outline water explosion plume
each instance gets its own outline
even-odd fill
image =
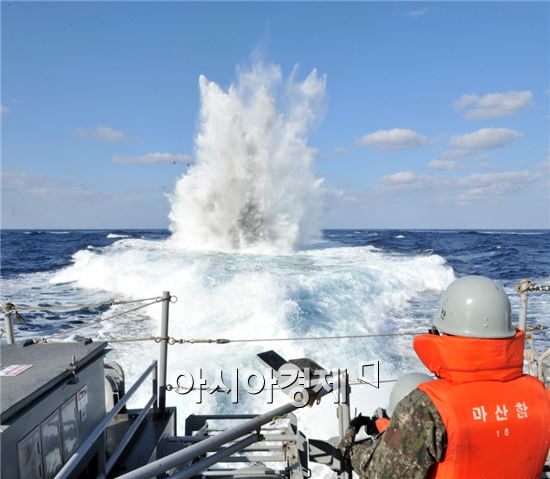
[[[310,168],[316,150],[307,145],[308,133],[318,116],[325,95],[325,76],[318,76],[315,69],[301,82],[296,81],[296,67],[282,88],[282,76],[279,66],[258,64],[248,69],[237,69],[237,81],[225,91],[217,84],[201,75],[199,79],[201,102],[199,131],[195,139],[196,164],[178,182],[171,198],[170,227],[173,241],[178,247],[226,251],[247,250],[288,251],[318,236],[322,209],[322,179],[315,179]]]

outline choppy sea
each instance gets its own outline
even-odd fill
[[[166,289],[178,298],[170,307],[170,336],[181,338],[218,338],[241,339],[347,335],[392,332],[421,332],[427,329],[442,291],[454,278],[469,274],[486,275],[502,284],[510,296],[515,317],[518,312],[518,297],[513,287],[525,276],[539,283],[550,283],[550,230],[497,231],[325,230],[321,241],[290,254],[269,254],[202,252],[179,249],[170,242],[168,230],[86,230],[46,231],[3,230],[1,236],[1,300],[21,306],[38,306],[44,310],[23,313],[26,324],[16,326],[17,339],[40,338],[126,310],[127,306],[86,307],[82,305],[114,300],[129,300],[158,296]],[[173,383],[182,370],[203,369],[206,375],[235,367],[260,368],[254,354],[272,348],[287,357],[309,356],[327,368],[348,368],[353,376],[362,364],[376,359],[380,362],[380,378],[394,378],[407,371],[424,370],[412,352],[410,336],[397,337],[315,341],[290,340],[277,343],[240,343],[172,346],[169,352],[168,382]],[[82,336],[100,340],[146,337],[159,334],[160,304],[88,327],[63,337],[69,339]],[[158,353],[158,343],[117,343],[109,355],[124,367],[129,383]],[[189,412],[196,410],[227,411],[235,407],[224,393],[207,394],[202,405],[194,404],[197,399],[172,393],[167,400]],[[337,422],[329,405],[303,412],[306,428],[319,435],[334,433]],[[352,391],[352,407],[366,412],[387,400],[388,389],[357,386],[361,391]],[[529,296],[529,322],[550,327],[550,295],[542,293]],[[238,406],[241,410],[266,410],[261,398],[248,396]],[[540,349],[550,346],[548,329],[535,332]],[[75,306],[73,311],[57,311],[54,306]]]

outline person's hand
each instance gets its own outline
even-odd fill
[[[367,435],[371,436],[375,436],[379,434],[380,432],[376,424],[376,418],[374,417],[370,418],[369,416],[367,424],[365,424],[365,428]]]
[[[364,416],[361,414],[357,415],[354,419],[350,421],[350,426],[359,431],[361,427],[362,427],[368,424],[370,419],[368,416]]]
[[[364,426],[366,431],[368,435],[375,435],[379,433],[376,427],[375,421],[373,418],[360,414],[350,421],[350,426],[354,428],[357,432]]]

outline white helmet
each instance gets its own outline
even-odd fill
[[[512,324],[510,300],[502,287],[485,277],[472,275],[460,278],[451,283],[443,294],[439,309],[434,318],[434,325],[440,332],[452,335],[479,338],[504,338],[513,337],[516,332]]]
[[[408,373],[399,378],[394,385],[390,394],[389,403],[386,412],[388,416],[391,416],[397,404],[406,396],[415,389],[416,389],[419,384],[434,380],[434,378],[426,374],[420,373]]]

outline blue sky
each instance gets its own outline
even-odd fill
[[[167,228],[169,204],[166,197],[192,160],[199,105],[198,78],[201,74],[227,88],[235,78],[235,66],[249,64],[252,52],[260,50],[265,61],[280,65],[285,76],[299,63],[301,79],[314,68],[327,76],[327,95],[324,119],[310,136],[310,144],[319,151],[313,170],[326,181],[328,197],[324,228],[550,228],[549,143],[549,34],[550,4],[546,3],[147,3],[2,3],[2,228]]]

